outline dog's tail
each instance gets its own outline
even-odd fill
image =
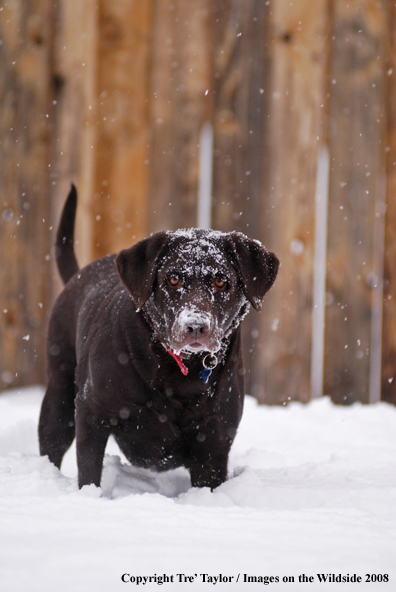
[[[63,209],[57,233],[55,247],[55,253],[58,270],[65,285],[69,280],[79,269],[78,263],[74,251],[74,229],[77,201],[77,191],[73,183],[70,191]]]

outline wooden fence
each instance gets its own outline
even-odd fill
[[[236,229],[258,239],[279,255],[282,265],[276,285],[267,297],[261,316],[252,311],[246,321],[244,338],[247,390],[264,403],[279,404],[330,394],[336,403],[396,401],[396,190],[396,3],[383,0],[197,0],[10,0],[0,3],[0,385],[6,387],[45,381],[45,333],[49,308],[60,286],[52,263],[54,228],[71,181],[77,183],[80,197],[77,232],[80,263],[120,249],[158,229],[196,226],[198,213],[220,230]]]

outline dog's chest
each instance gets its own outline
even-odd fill
[[[189,402],[178,400],[174,397],[169,397],[165,400],[149,400],[145,406],[138,409],[127,418],[120,420],[113,420],[112,430],[116,440],[128,460],[136,466],[153,467],[159,470],[167,470],[184,464],[192,441],[199,437],[202,432],[202,428],[208,416],[208,405],[204,399],[194,399]]]

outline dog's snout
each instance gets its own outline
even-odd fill
[[[172,336],[172,346],[175,350],[191,347],[195,350],[198,348],[211,350],[215,351],[217,344],[214,343],[215,336],[213,319],[211,315],[204,311],[197,309],[186,308],[180,312],[173,327]]]

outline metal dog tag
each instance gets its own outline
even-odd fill
[[[208,381],[213,369],[217,366],[218,362],[218,360],[216,356],[211,354],[208,354],[203,360],[203,364],[204,368],[200,371],[199,378],[203,380],[206,385]]]

